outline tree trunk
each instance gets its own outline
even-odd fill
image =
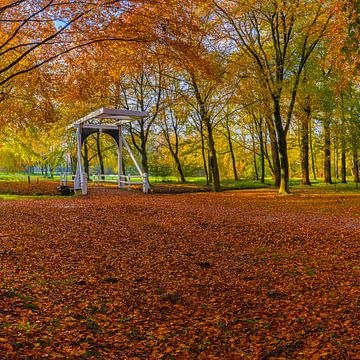
[[[311,158],[313,177],[315,181],[317,179],[316,168],[316,156],[313,145],[313,139],[312,130],[311,121],[309,121],[309,138],[310,148]]]
[[[208,167],[209,180],[209,184],[213,184],[213,174],[211,164],[209,149],[207,151]]]
[[[237,172],[235,155],[234,153],[233,146],[231,138],[231,134],[229,124],[227,121],[226,125],[227,131],[227,135],[229,146],[232,161],[233,173],[235,182],[236,181],[238,180],[238,176]]]
[[[89,177],[89,166],[88,153],[87,138],[84,142],[84,152],[83,156],[84,162],[84,170],[88,177]]]
[[[346,168],[346,140],[345,131],[346,125],[344,119],[343,120],[341,126],[341,170],[341,181],[342,183],[346,183],[347,182],[346,175],[347,177]]]
[[[255,142],[255,137],[252,131],[251,133],[253,149],[253,162],[255,174],[255,179],[258,180],[259,180],[259,175],[257,165],[257,158]]]
[[[146,144],[143,140],[141,143],[141,157],[142,157],[141,161],[143,172],[148,174],[149,170],[148,164],[148,160],[146,148]]]
[[[333,145],[334,163],[334,175],[337,181],[339,178],[339,156],[338,139],[336,135],[333,140]]]
[[[289,185],[289,168],[287,148],[286,132],[283,127],[280,106],[278,99],[274,99],[274,119],[275,123],[278,142],[278,146],[280,161],[280,182],[279,193],[280,195],[284,194],[288,194],[290,192]]]
[[[263,132],[261,127],[260,126],[259,133],[260,150],[261,176],[261,180],[260,178],[261,183],[265,184],[265,152],[264,145]]]
[[[325,183],[327,183],[332,184],[331,173],[331,145],[330,126],[330,122],[327,118],[323,123],[324,139],[324,179]]]
[[[148,160],[146,148],[146,141],[145,130],[144,125],[145,127],[144,120],[141,120],[140,129],[140,145],[141,161],[143,173],[147,173],[148,175],[149,169],[148,164]]]
[[[180,179],[181,183],[185,183],[186,181],[185,177],[181,164],[181,163],[179,159],[177,155],[175,158],[175,160],[177,167],[178,172],[180,176]]]
[[[172,156],[176,164],[177,170],[179,174],[181,183],[185,183],[186,181],[183,170],[181,164],[181,163],[178,156],[178,149],[177,149],[174,151],[170,143],[169,144],[169,149]]]
[[[277,137],[276,132],[272,124],[270,126],[269,121],[271,121],[272,120],[267,120],[271,148],[273,168],[273,173],[275,184],[276,187],[280,187],[281,178],[280,169],[280,164],[279,151]]]
[[[287,149],[287,145],[286,134],[283,132],[279,137],[279,148],[280,160],[281,178],[279,192],[279,194],[287,194],[290,192],[289,185],[289,167]]]
[[[209,117],[207,113],[204,118],[204,121],[206,126],[208,138],[209,154],[209,166],[211,167],[213,180],[212,187],[215,192],[221,191],[220,175],[218,166],[217,157],[214,140],[213,135],[213,131],[211,122]]]
[[[302,179],[302,185],[311,185],[309,177],[309,124],[311,113],[311,109],[309,104],[306,104],[304,108],[304,113],[301,119],[301,150],[300,148],[301,156]]]
[[[204,135],[203,130],[203,123],[201,119],[200,123],[200,127],[201,143],[201,149],[203,161],[203,166],[206,179],[206,185],[209,185],[210,183],[209,173],[208,170],[206,158],[205,143]]]
[[[346,174],[346,149],[342,148],[341,157],[341,182],[343,183],[347,183]]]
[[[100,136],[99,132],[98,134],[97,132],[96,137],[97,155],[98,157],[100,168],[101,175],[104,175],[105,173],[104,163],[101,149]]]
[[[359,166],[358,149],[357,144],[354,144],[353,149],[353,174],[355,184],[360,182],[359,173]]]

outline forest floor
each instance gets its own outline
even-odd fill
[[[291,196],[279,197],[274,190],[228,191],[221,193],[155,194],[146,196],[139,192],[123,191],[111,188],[91,189],[90,196],[27,198],[0,202],[0,359],[7,359],[192,359],[359,359],[359,348],[360,194],[318,194],[313,191],[296,192]]]

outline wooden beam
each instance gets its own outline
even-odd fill
[[[145,112],[141,111],[128,110],[124,109],[119,109],[101,108],[81,118],[73,123],[73,126],[95,119],[114,119],[134,121],[136,120],[145,118],[149,116],[149,114]]]

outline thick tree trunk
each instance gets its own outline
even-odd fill
[[[347,183],[346,175],[346,150],[342,149],[341,156],[341,182],[343,183]]]
[[[210,183],[209,173],[208,170],[206,158],[205,143],[203,128],[203,123],[201,119],[200,123],[200,127],[201,143],[201,150],[203,162],[203,167],[205,175],[206,181],[206,185],[209,185]]]
[[[265,181],[265,154],[264,143],[263,132],[261,128],[259,130],[260,154],[260,160],[261,172],[261,176],[260,180],[264,185]]]
[[[287,194],[290,192],[289,185],[289,168],[287,148],[286,132],[283,127],[279,101],[276,98],[274,101],[274,117],[277,135],[278,142],[278,146],[280,161],[280,181],[279,194]]]
[[[98,157],[100,168],[101,175],[104,175],[105,173],[104,163],[103,159],[101,146],[100,139],[100,134],[98,133],[97,132],[96,137],[97,155]]]
[[[209,180],[209,184],[213,184],[213,174],[211,164],[209,149],[207,149],[207,156],[208,168]]]
[[[141,161],[143,172],[148,174],[149,172],[148,160],[146,148],[146,144],[143,140],[141,143]]]
[[[279,194],[287,194],[290,192],[289,185],[289,167],[287,149],[287,145],[286,134],[283,132],[279,137],[279,148],[280,160],[281,178],[279,192]]]
[[[238,176],[237,172],[235,155],[234,153],[233,146],[231,138],[231,134],[230,129],[228,122],[227,122],[226,126],[227,130],[227,135],[229,146],[232,162],[233,171],[234,179],[235,180],[237,181],[238,180]]]
[[[304,114],[301,119],[301,147],[300,151],[301,155],[302,180],[302,185],[311,185],[309,175],[309,124],[311,113],[311,109],[309,105],[306,105],[304,109]]]
[[[253,161],[254,168],[255,174],[255,180],[259,180],[259,176],[257,164],[257,157],[256,150],[255,137],[253,133],[251,135],[252,139]]]
[[[316,155],[314,149],[313,143],[313,139],[311,122],[310,120],[309,125],[309,140],[311,157],[312,169],[313,177],[315,181],[317,179],[316,168]]]
[[[204,118],[204,122],[207,130],[208,139],[209,155],[209,167],[211,167],[213,180],[212,187],[215,192],[221,191],[220,175],[218,165],[217,157],[213,135],[213,131],[212,126],[210,119],[207,114],[206,114]]]
[[[275,184],[276,187],[280,187],[281,178],[280,169],[280,164],[279,151],[277,137],[276,132],[273,126],[274,125],[269,125],[269,121],[272,121],[270,120],[267,121],[268,126],[270,142],[271,148],[273,173]]]
[[[332,184],[331,171],[331,146],[330,125],[330,121],[326,119],[323,123],[324,139],[324,179],[325,183],[327,183]]]
[[[263,118],[261,115],[257,118],[255,114],[253,114],[253,117],[259,142],[260,154],[260,181],[265,184],[265,148],[264,144],[263,123]]]
[[[83,144],[84,150],[83,156],[84,162],[84,170],[88,177],[89,175],[89,164],[88,155],[88,151],[87,138],[84,142],[84,146]]]
[[[148,159],[147,155],[146,144],[145,125],[144,120],[141,120],[140,129],[140,145],[141,161],[143,173],[149,173]]]

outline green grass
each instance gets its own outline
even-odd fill
[[[61,198],[61,196],[56,196],[58,195],[53,196],[45,195],[28,195],[8,194],[0,194],[0,200],[10,201],[19,200],[31,200],[48,199]]]
[[[334,184],[324,184],[323,179],[311,180],[312,186],[307,186],[301,185],[301,178],[292,178],[290,181],[290,186],[291,190],[308,191],[318,191],[322,193],[332,193],[336,192],[341,193],[356,192],[360,192],[360,185],[350,180],[345,184],[339,183],[338,180],[334,180]],[[235,189],[251,189],[274,188],[274,181],[270,178],[266,178],[264,185],[259,180],[247,179],[242,179],[237,181],[229,179],[223,179],[221,185],[224,190]],[[178,177],[174,176],[150,176],[149,180],[151,184],[164,184],[162,185],[180,184]],[[26,183],[28,180],[27,175],[23,174],[12,174],[0,173],[0,181],[11,182],[22,182]],[[196,186],[206,186],[206,181],[204,177],[187,177],[187,181],[186,184]],[[40,182],[45,181],[59,181],[59,176],[55,174],[54,178],[50,178],[42,177],[40,174],[29,175],[33,184],[38,178]],[[105,176],[105,180],[115,180],[117,177]],[[132,178],[133,181],[140,182],[142,178],[138,177],[139,178]]]
[[[321,192],[327,193],[336,192],[342,193],[351,192],[360,192],[360,184],[357,184],[353,181],[348,181],[346,184],[333,180],[335,183],[331,184],[324,183],[323,179],[311,180],[311,186],[306,186],[301,184],[301,179],[290,179],[290,185],[291,189],[306,190],[315,190]]]

